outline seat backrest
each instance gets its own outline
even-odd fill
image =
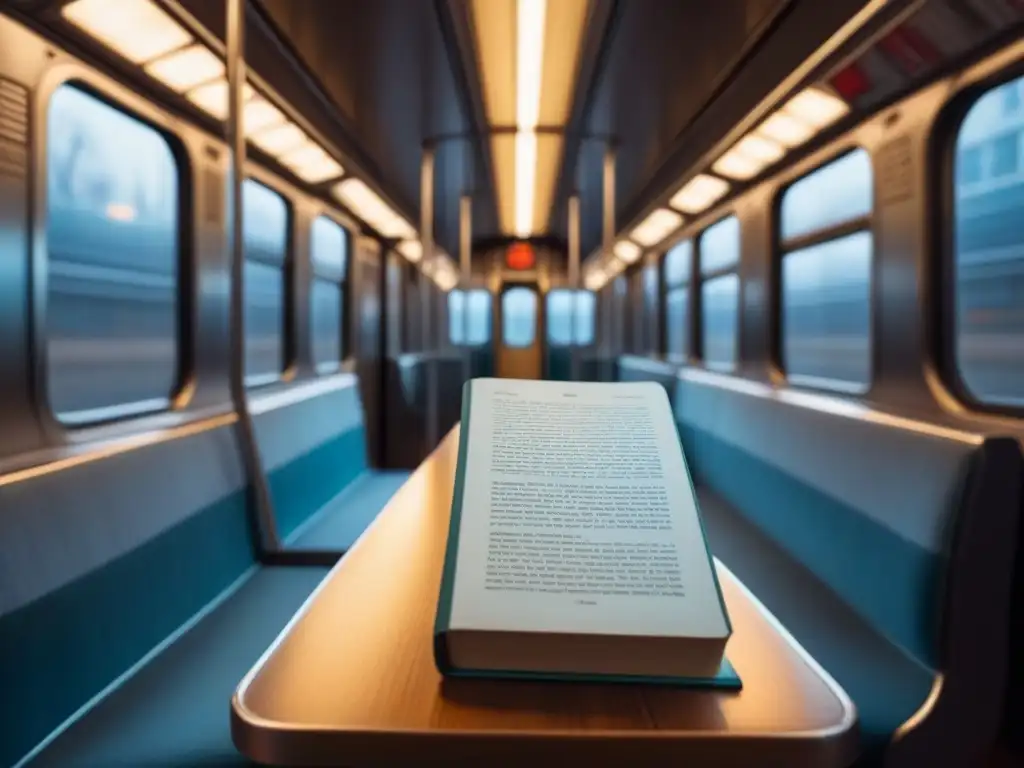
[[[892,416],[840,398],[775,389],[768,385],[686,368],[678,374],[674,402],[677,424],[695,481],[710,486],[866,619],[876,631],[935,673],[938,695],[929,698],[914,726],[921,732],[982,732],[996,722],[1008,667],[1009,611],[1018,524],[1022,463],[1019,443]],[[932,736],[899,744],[942,743]]]
[[[11,765],[154,650],[250,570],[256,563],[245,481],[234,431],[234,414],[80,455],[67,455],[0,479],[0,723],[0,765]]]
[[[252,396],[250,402],[254,429],[273,504],[278,536],[283,543],[294,536],[300,527],[368,468],[365,417],[356,374],[340,373],[335,375],[291,387],[284,391]]]

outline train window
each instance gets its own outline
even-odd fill
[[[780,227],[783,240],[799,237],[868,216],[872,207],[872,174],[870,157],[864,149],[856,149],[821,167],[789,186],[782,198]]]
[[[529,347],[534,343],[536,328],[537,302],[537,295],[535,291],[527,288],[517,287],[506,290],[502,296],[502,322],[503,344],[508,347]]]
[[[689,287],[691,272],[693,245],[689,239],[675,245],[666,253],[663,265],[663,278],[666,286],[665,303],[665,328],[666,354],[669,359],[680,361],[685,359],[689,352]]]
[[[708,227],[701,235],[699,242],[699,259],[701,279],[700,295],[701,299],[701,336],[704,362],[710,368],[725,370],[734,370],[737,360],[738,338],[739,293],[740,283],[736,271],[740,258],[740,226],[737,216],[730,216]]]
[[[1024,170],[1020,161],[1024,142],[1024,105],[1020,101],[1024,78],[1019,78],[995,87],[981,96],[968,112],[957,134],[954,179],[954,281],[955,299],[954,354],[961,381],[973,399],[992,405],[1024,406],[1024,306],[1024,288],[1024,235],[1018,222],[1024,210]],[[982,157],[977,170],[971,165],[973,156]]]
[[[285,366],[284,330],[285,266],[287,254],[288,226],[288,208],[284,198],[268,188],[248,178],[243,185],[243,217],[245,248],[244,281],[245,309],[245,364],[246,384],[256,386],[278,380]]]
[[[347,260],[347,232],[329,217],[321,216],[312,223],[310,254],[311,252],[312,281],[310,299],[312,347],[313,359],[318,371],[324,373],[337,370],[344,355],[344,307]]]
[[[705,364],[711,368],[730,370],[735,367],[737,356],[737,342],[739,295],[739,276],[733,273],[707,280],[703,283],[701,292],[702,308],[703,352]]]
[[[660,350],[659,329],[659,312],[660,296],[659,271],[657,262],[651,262],[644,266],[643,271],[642,297],[644,334],[646,343],[644,348],[639,351],[645,354],[658,354]]]
[[[872,203],[872,177],[869,155],[859,148],[819,168],[792,184],[783,192],[780,212],[782,236],[781,289],[781,350],[783,366],[790,380],[828,388],[864,391],[870,383],[871,345],[871,280],[873,241],[868,222]]]
[[[469,291],[451,290],[448,295],[449,341],[454,345],[480,346],[490,342],[491,310],[491,296],[487,290],[477,289]]]
[[[793,380],[806,379],[811,383],[819,381],[826,386],[836,382],[847,382],[860,389],[866,387],[870,379],[870,300],[872,241],[870,233],[863,231],[785,254],[782,264],[783,359],[788,376]]]
[[[167,141],[158,131],[72,84],[59,86],[49,102],[47,120],[47,223],[46,382],[49,405],[59,420],[69,423],[81,423],[168,407],[179,380],[179,166]]]
[[[546,307],[546,326],[548,343],[554,346],[568,346],[574,344],[578,346],[586,346],[592,344],[594,339],[594,318],[596,307],[596,297],[593,292],[584,290],[554,289],[547,294]]]

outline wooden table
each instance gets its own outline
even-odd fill
[[[728,570],[716,561],[734,632],[726,652],[745,684],[739,693],[634,686],[443,680],[434,666],[431,640],[442,561],[446,542],[458,440],[457,426],[400,490],[363,536],[326,578],[242,682],[232,700],[232,731],[235,744],[251,760],[278,765],[481,765],[575,762],[584,765],[676,765],[824,767],[849,765],[857,751],[856,714],[851,700]]]

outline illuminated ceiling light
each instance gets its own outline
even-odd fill
[[[754,134],[748,134],[735,145],[734,150],[747,157],[765,164],[776,162],[784,156],[785,152],[784,148],[774,142]]]
[[[631,264],[636,262],[640,257],[642,253],[642,249],[636,244],[628,240],[621,240],[613,246],[613,252],[624,264]]]
[[[807,141],[814,133],[814,128],[783,111],[777,111],[758,127],[757,133],[788,148],[792,148],[800,145]]]
[[[270,128],[256,133],[250,137],[251,142],[271,155],[278,156],[302,147],[308,140],[306,134],[291,122],[287,124]]]
[[[306,144],[280,157],[280,162],[291,169],[297,176],[310,183],[319,183],[342,175],[344,168],[320,147],[312,142],[307,142]]]
[[[850,110],[845,102],[835,96],[815,87],[810,87],[791,99],[783,108],[786,113],[801,120],[819,130],[834,122],[846,114]]]
[[[411,263],[418,263],[422,258],[422,245],[420,241],[416,240],[404,240],[397,246],[397,250]]]
[[[267,100],[260,95],[256,95],[245,103],[243,114],[244,129],[247,137],[271,127],[285,122],[284,114]]]
[[[225,68],[223,62],[205,46],[197,44],[152,61],[144,68],[148,74],[178,93],[182,93],[202,84],[223,77]]]
[[[599,290],[605,285],[605,274],[600,270],[595,269],[588,272],[583,283],[588,290],[595,291]]]
[[[546,11],[546,0],[518,0],[517,11],[517,79],[516,83],[517,105],[517,126],[520,131],[530,131],[536,127],[539,117],[541,84],[542,78],[544,38],[544,23]]]
[[[192,36],[167,13],[150,0],[77,0],[62,8],[62,15],[70,22],[135,64],[143,64],[193,42]]]
[[[721,157],[712,167],[715,172],[726,177],[738,180],[745,180],[753,177],[763,169],[766,164],[752,159],[741,154],[734,148]]]
[[[229,88],[226,80],[221,79],[188,91],[186,97],[201,109],[216,119],[224,120],[228,117],[229,105]],[[245,100],[250,99],[254,92],[251,86],[245,84],[243,94]]]
[[[699,213],[707,209],[725,195],[729,190],[730,186],[727,182],[712,176],[704,174],[700,174],[683,186],[670,200],[670,206],[689,213]]]
[[[546,0],[517,0],[516,111],[517,132],[515,140],[515,232],[518,237],[527,237],[532,234],[536,179],[537,154],[537,137],[534,131],[539,118],[542,75],[546,5]]]
[[[534,206],[534,198],[537,158],[537,138],[534,132],[520,132],[516,134],[515,149],[515,225],[516,235],[521,238],[529,237],[532,233]]]
[[[662,208],[654,211],[630,233],[630,238],[646,247],[653,246],[664,239],[682,224],[683,220],[680,215],[672,211]]]
[[[415,238],[415,232],[409,224],[397,214],[374,192],[360,179],[354,177],[343,180],[333,187],[334,195],[360,218],[389,239],[410,240]]]

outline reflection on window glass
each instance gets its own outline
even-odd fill
[[[689,349],[689,288],[684,286],[670,290],[666,295],[666,352],[669,357],[675,360],[682,360],[687,356]]]
[[[864,149],[856,149],[809,174],[791,185],[784,194],[781,207],[781,234],[785,240],[837,225],[868,215],[872,206],[872,174],[870,157]]]
[[[665,255],[664,268],[664,279],[666,286],[672,287],[689,282],[691,274],[692,240],[684,240],[671,248]]]
[[[339,368],[342,357],[342,329],[343,285],[326,280],[314,279],[310,296],[311,306],[311,326],[313,357],[318,371],[327,372]]]
[[[989,404],[1024,406],[1024,229],[1019,225],[1024,213],[1024,179],[1018,158],[1024,137],[1024,111],[1018,99],[1006,96],[1008,91],[1024,88],[1024,78],[1019,78],[983,94],[968,113],[958,133],[955,172],[955,355],[961,379],[971,396]],[[965,161],[976,148],[987,157],[980,178],[975,178]],[[1005,137],[1014,136],[1014,150]],[[1016,170],[1004,172],[1012,163]]]
[[[451,344],[460,345],[479,346],[490,342],[491,306],[491,297],[488,291],[481,289],[468,291],[468,300],[466,292],[458,290],[449,291],[448,299],[449,340]]]
[[[731,370],[736,366],[739,296],[739,277],[735,274],[729,274],[703,282],[701,287],[702,315],[702,337],[704,360],[708,367],[723,370]]]
[[[284,267],[287,251],[288,206],[282,197],[268,188],[252,180],[246,180],[243,186],[243,218],[246,262],[244,267],[246,383],[253,386],[279,379],[284,369]]]
[[[700,268],[701,274],[707,274],[738,264],[740,256],[740,225],[737,216],[731,216],[707,228],[702,234],[700,240]]]
[[[865,390],[870,380],[870,330],[872,238],[869,232],[859,232],[852,235],[788,253],[782,259],[783,363],[788,377],[841,382]]]
[[[123,412],[167,407],[178,380],[179,179],[177,163],[168,143],[156,130],[72,85],[62,85],[53,93],[47,112],[46,225],[47,267],[46,335],[47,391],[50,406],[59,419],[75,423],[113,417]]]
[[[510,347],[530,347],[534,342],[536,329],[537,297],[535,290],[521,287],[508,289],[502,296],[502,329],[504,345]]]
[[[593,344],[595,332],[596,295],[590,291],[581,290],[577,292],[576,303],[576,345],[587,346]]]

